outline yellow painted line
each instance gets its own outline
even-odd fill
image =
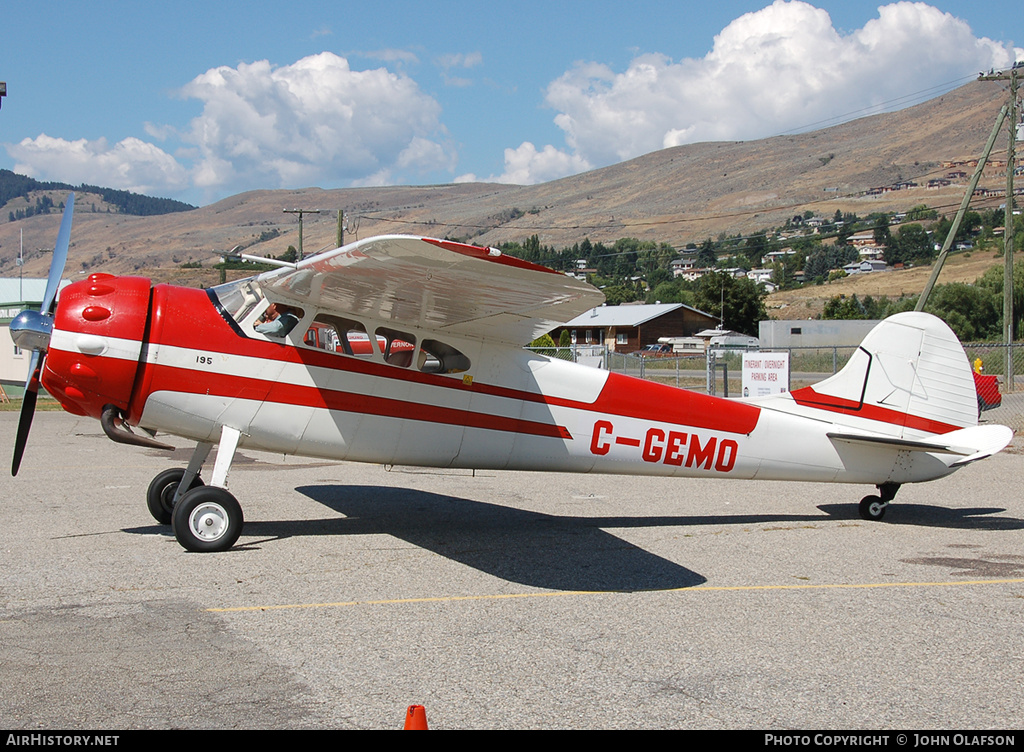
[[[532,598],[537,598],[640,593],[678,593],[736,591],[768,591],[849,589],[943,587],[979,585],[1014,584],[1024,584],[1024,578],[1011,579],[949,581],[941,582],[918,582],[799,585],[699,586],[668,589],[627,591],[569,591],[461,596],[444,596],[413,598],[295,604],[210,608],[204,611],[219,613],[348,607],[390,605]]]

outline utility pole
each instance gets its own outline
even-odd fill
[[[978,80],[989,81],[1009,81],[1009,101],[1006,106],[1008,112],[1009,128],[1007,152],[1006,195],[1004,218],[1004,279],[1003,324],[1004,342],[1006,346],[1004,391],[1014,393],[1014,367],[1012,347],[1013,341],[1013,231],[1014,181],[1016,132],[1018,123],[1017,106],[1019,75],[1021,69],[1018,64],[1008,70],[981,76]]]
[[[984,169],[996,139],[1008,112],[1007,106],[1002,106],[988,141],[978,162],[976,169],[966,189],[960,206],[933,267],[933,271],[918,300],[915,311],[922,311],[938,278],[945,261]]]
[[[343,247],[344,243],[344,210],[338,210],[336,239],[338,248]]]
[[[304,258],[303,253],[303,218],[304,214],[320,214],[322,210],[316,209],[283,209],[284,214],[285,213],[299,214],[299,232],[298,261],[300,261]]]

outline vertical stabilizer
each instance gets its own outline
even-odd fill
[[[974,379],[965,353],[957,337],[945,323],[933,315],[919,312],[908,312],[895,315],[883,321],[870,332],[845,367],[834,376],[813,386],[793,391],[792,396],[799,406],[830,413],[832,422],[896,437],[910,439],[948,432],[977,425],[978,409]]]

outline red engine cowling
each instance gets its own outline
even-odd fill
[[[53,330],[41,380],[44,388],[59,401],[64,409],[71,413],[99,418],[107,405],[113,405],[123,411],[128,409],[139,365],[150,305],[151,281],[140,277],[117,277],[107,274],[95,274],[62,290],[55,316]]]

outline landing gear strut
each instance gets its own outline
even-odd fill
[[[860,501],[859,508],[859,513],[862,519],[869,521],[880,521],[884,516],[887,507],[894,497],[901,485],[892,483],[885,483],[877,486],[880,496],[866,496]]]
[[[147,504],[152,515],[160,524],[171,524],[176,539],[187,550],[197,552],[214,552],[227,550],[237,541],[244,523],[242,510],[236,498],[226,490],[227,474],[240,437],[239,430],[223,426],[210,486],[204,485],[199,473],[213,446],[210,442],[198,442],[187,469],[176,468],[162,472],[153,479],[147,494]]]

